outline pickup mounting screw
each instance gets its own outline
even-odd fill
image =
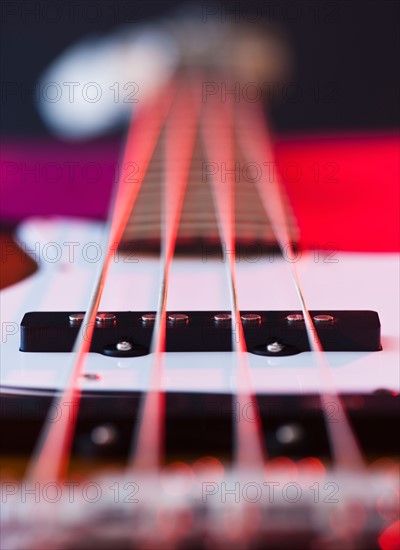
[[[278,342],[275,341],[267,345],[267,351],[271,352],[272,353],[278,353],[282,351],[284,347],[283,345]]]
[[[131,342],[127,341],[121,341],[116,344],[117,351],[131,351],[133,346]]]

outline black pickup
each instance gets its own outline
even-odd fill
[[[166,351],[171,352],[223,352],[232,351],[232,341],[239,339],[239,331],[232,327],[229,312],[213,311],[167,312]],[[277,356],[292,355],[311,350],[305,324],[300,311],[253,311],[241,311],[247,351],[258,355]],[[379,315],[373,311],[325,311],[310,311],[314,323],[314,327],[325,351],[381,351]],[[149,353],[154,327],[154,312],[135,312],[125,311],[100,314],[95,326],[90,351],[116,357],[134,357]],[[29,312],[24,315],[21,324],[21,335],[20,350],[24,352],[70,352],[79,331],[88,331],[81,317],[83,312]]]

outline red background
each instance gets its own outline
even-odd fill
[[[399,203],[400,160],[398,135],[379,135],[289,138],[278,140],[275,145],[277,168],[282,175],[300,230],[300,243],[304,248],[317,246],[352,251],[399,251]],[[80,216],[103,219],[106,215],[115,168],[119,157],[120,142],[112,140],[82,144],[68,144],[46,140],[26,140],[2,143],[2,176],[0,214],[6,223],[15,223],[30,215],[53,215]]]

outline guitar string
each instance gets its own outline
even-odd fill
[[[160,391],[162,370],[162,353],[165,349],[166,311],[170,267],[174,252],[187,179],[182,176],[183,169],[179,165],[181,158],[177,158],[177,143],[187,146],[191,138],[185,140],[170,121],[167,125],[166,186],[164,232],[162,242],[162,280],[151,349],[155,355],[152,380],[147,394],[132,466],[136,469],[151,466],[156,472],[160,463],[163,413],[163,395]],[[120,240],[126,223],[124,213],[127,212],[126,221],[133,207],[152,154],[148,149],[145,161],[141,164],[146,167],[135,187],[134,195],[120,184],[113,211],[121,210],[121,217],[117,226],[112,221],[109,235],[107,256],[93,292],[83,323],[88,329],[79,344],[79,336],[73,350],[77,355],[68,386],[57,403],[62,408],[63,403],[69,403],[69,410],[75,411],[71,433],[71,418],[61,424],[61,436],[54,436],[50,428],[40,449],[38,458],[31,467],[28,479],[41,480],[57,479],[66,468],[80,399],[77,382],[83,370],[86,355],[89,350],[96,316],[107,275],[114,244]],[[221,186],[214,178],[213,191],[221,242],[226,242],[229,260],[226,264],[232,307],[232,332],[238,336],[233,342],[237,365],[237,395],[239,410],[250,403],[258,410],[251,388],[249,368],[246,359],[246,347],[238,302],[236,277],[234,200],[233,177],[228,174],[228,182]],[[323,374],[324,388],[321,398],[337,464],[360,467],[362,461],[343,406],[339,397],[334,391],[324,352],[305,302],[297,271],[292,264],[292,275],[301,305],[311,348],[318,353],[317,360]],[[225,161],[227,165],[234,165],[231,143],[232,115],[228,108],[214,114],[203,124],[208,133],[212,125],[212,131],[205,141],[210,161]],[[236,462],[241,471],[250,468],[259,467],[264,464],[264,454],[261,442],[260,429],[261,423],[258,416],[258,422],[237,422]],[[272,197],[259,189],[262,200],[282,250],[285,244],[291,245],[282,200],[278,185],[273,185]],[[325,405],[334,402],[345,421],[345,429],[336,430],[327,419]],[[154,152],[164,118],[162,115],[157,122],[158,126],[152,148]],[[242,141],[255,145],[257,140],[244,132]],[[176,182],[181,181],[175,195],[176,201],[171,200]],[[253,151],[261,160],[263,151],[254,147]],[[346,453],[341,453],[341,445],[348,448]],[[129,193],[131,202],[124,204]],[[293,247],[289,245],[289,253],[293,255]],[[224,133],[228,128],[229,132],[228,138]],[[154,432],[149,439],[145,435]],[[182,155],[186,161],[189,155]],[[280,214],[273,217],[273,211]],[[270,152],[270,142],[266,151]],[[136,158],[143,158],[139,153]]]
[[[235,162],[234,147],[233,104],[232,99],[223,104],[215,98],[207,99],[203,121],[203,133],[207,159],[221,168],[223,162],[228,167],[225,181],[219,181],[214,174],[211,186],[221,244],[225,245],[229,259],[225,264],[231,304],[232,347],[234,351],[234,370],[236,378],[236,396],[239,415],[235,423],[234,463],[238,472],[243,473],[250,470],[262,471],[266,455],[266,450],[263,442],[261,421],[255,395],[253,394],[244,333],[238,302],[236,269],[235,176],[234,170]],[[254,415],[251,422],[244,418],[243,411],[250,406]],[[215,172],[221,175],[221,169]]]
[[[128,472],[145,470],[149,473],[156,474],[162,463],[162,446],[165,417],[165,397],[162,387],[164,356],[166,349],[166,310],[171,266],[176,244],[180,221],[195,144],[200,108],[199,85],[190,79],[183,83],[177,93],[165,130],[165,186],[163,186],[162,206],[162,224],[160,267],[160,284],[158,305],[151,345],[153,357],[148,388],[142,402],[142,407],[137,420],[128,463]]]
[[[345,469],[359,469],[364,467],[364,462],[360,448],[350,423],[343,403],[336,390],[333,378],[327,357],[306,304],[295,262],[290,262],[289,267],[294,286],[300,303],[311,350],[315,353],[316,362],[322,385],[320,396],[325,423],[335,464]],[[242,150],[248,161],[259,162],[260,166],[264,166],[266,161],[271,163],[273,159],[271,141],[266,126],[263,122],[264,116],[262,109],[254,104],[245,105],[241,104],[237,110],[238,114],[237,132],[239,136]],[[289,226],[283,200],[281,183],[277,174],[273,179],[267,183],[261,180],[257,181],[256,185],[265,210],[270,219],[271,225],[282,253],[286,252],[289,258],[295,258],[295,253],[288,229]],[[337,414],[337,418],[332,422],[329,415],[332,405]]]
[[[97,274],[86,312],[72,350],[73,358],[64,388],[55,397],[45,420],[25,476],[27,480],[43,482],[47,480],[54,481],[65,476],[68,466],[79,407],[81,392],[77,382],[82,375],[87,355],[89,351],[96,321],[96,317],[109,269],[116,247],[120,241],[131,211],[134,205],[170,105],[173,92],[173,84],[169,89],[148,101],[141,109],[136,119],[131,122],[126,143],[123,161],[105,229],[106,254]],[[125,180],[123,175],[124,167],[129,166],[134,158],[138,169],[135,182]],[[60,418],[55,423],[51,415],[54,410],[60,411]]]
[[[56,429],[47,429],[41,440],[28,470],[28,479],[51,479],[58,477],[66,467],[75,423],[80,392],[76,388],[78,379],[83,369],[86,354],[89,349],[97,312],[111,257],[111,246],[121,238],[127,219],[132,209],[146,170],[140,170],[141,175],[129,193],[126,193],[127,186],[120,183],[114,207],[114,213],[121,209],[120,215],[114,217],[109,234],[109,249],[96,284],[83,322],[87,330],[80,332],[73,350],[77,355],[66,388],[56,403],[59,407],[66,403],[73,403],[73,417],[62,416],[61,422]],[[338,463],[355,463],[360,464],[358,447],[347,420],[345,426],[338,430],[328,422],[331,441]],[[271,221],[281,247],[290,243],[286,225],[281,223],[277,223],[277,219],[285,220],[285,214],[280,196],[274,184],[274,209],[270,204],[271,197],[266,197],[262,187],[260,195]],[[312,349],[318,352],[319,364],[324,356],[322,348],[310,315],[306,307],[297,272],[292,264],[292,274],[301,304]],[[238,327],[239,343],[236,347],[237,351],[243,351],[243,328],[238,310],[234,256],[229,254],[230,288],[232,303],[232,321],[234,330]],[[147,166],[159,134],[156,130],[153,141],[141,140],[142,132],[132,132],[128,141],[125,158],[130,157],[131,144],[152,143],[146,151],[141,167]],[[332,390],[332,384],[329,383],[327,394],[327,364],[322,369],[324,384],[324,392],[321,397],[324,405],[334,402],[345,420],[345,412],[340,400]],[[221,234],[226,242],[234,243],[234,236],[232,230],[232,217],[219,216],[219,221],[222,226]],[[247,143],[257,146],[257,140],[253,138],[260,133],[249,133]],[[156,122],[155,127],[160,130],[163,116],[149,119]],[[346,453],[339,452],[344,440],[348,443]],[[130,200],[123,205],[126,199],[125,194],[130,195]],[[225,210],[218,207],[219,215]],[[221,196],[216,201],[221,206]],[[339,432],[341,445],[337,444]],[[45,426],[53,426],[47,420]],[[157,332],[162,335],[159,324]],[[148,120],[145,128],[149,129]],[[141,127],[139,122],[135,128]],[[161,316],[157,315],[161,324]],[[253,122],[257,123],[256,115]],[[138,148],[138,152],[145,153]],[[167,294],[162,291],[162,296]],[[253,150],[258,151],[256,146]]]

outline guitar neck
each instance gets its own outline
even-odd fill
[[[216,163],[209,160],[206,154],[201,130],[202,114],[207,98],[202,97],[204,102],[200,114],[200,120],[194,150],[192,155],[177,239],[177,251],[192,249],[196,244],[200,247],[220,244],[220,239],[211,186],[215,183],[223,186],[234,173],[235,223],[237,245],[277,247],[277,242],[270,221],[260,201],[256,185],[261,181],[268,185],[276,178],[276,164],[273,158],[263,163],[245,160],[239,141],[240,128],[235,128],[233,137],[234,141],[235,157],[233,166],[226,162]],[[162,228],[161,219],[163,185],[165,181],[165,132],[163,132],[158,141],[122,239],[121,247],[126,249],[138,247],[142,250],[146,250],[159,247]],[[293,242],[298,242],[299,234],[297,223],[284,189],[281,185],[282,199],[285,207],[289,233]],[[124,168],[126,181],[134,180],[138,167],[134,161]]]

